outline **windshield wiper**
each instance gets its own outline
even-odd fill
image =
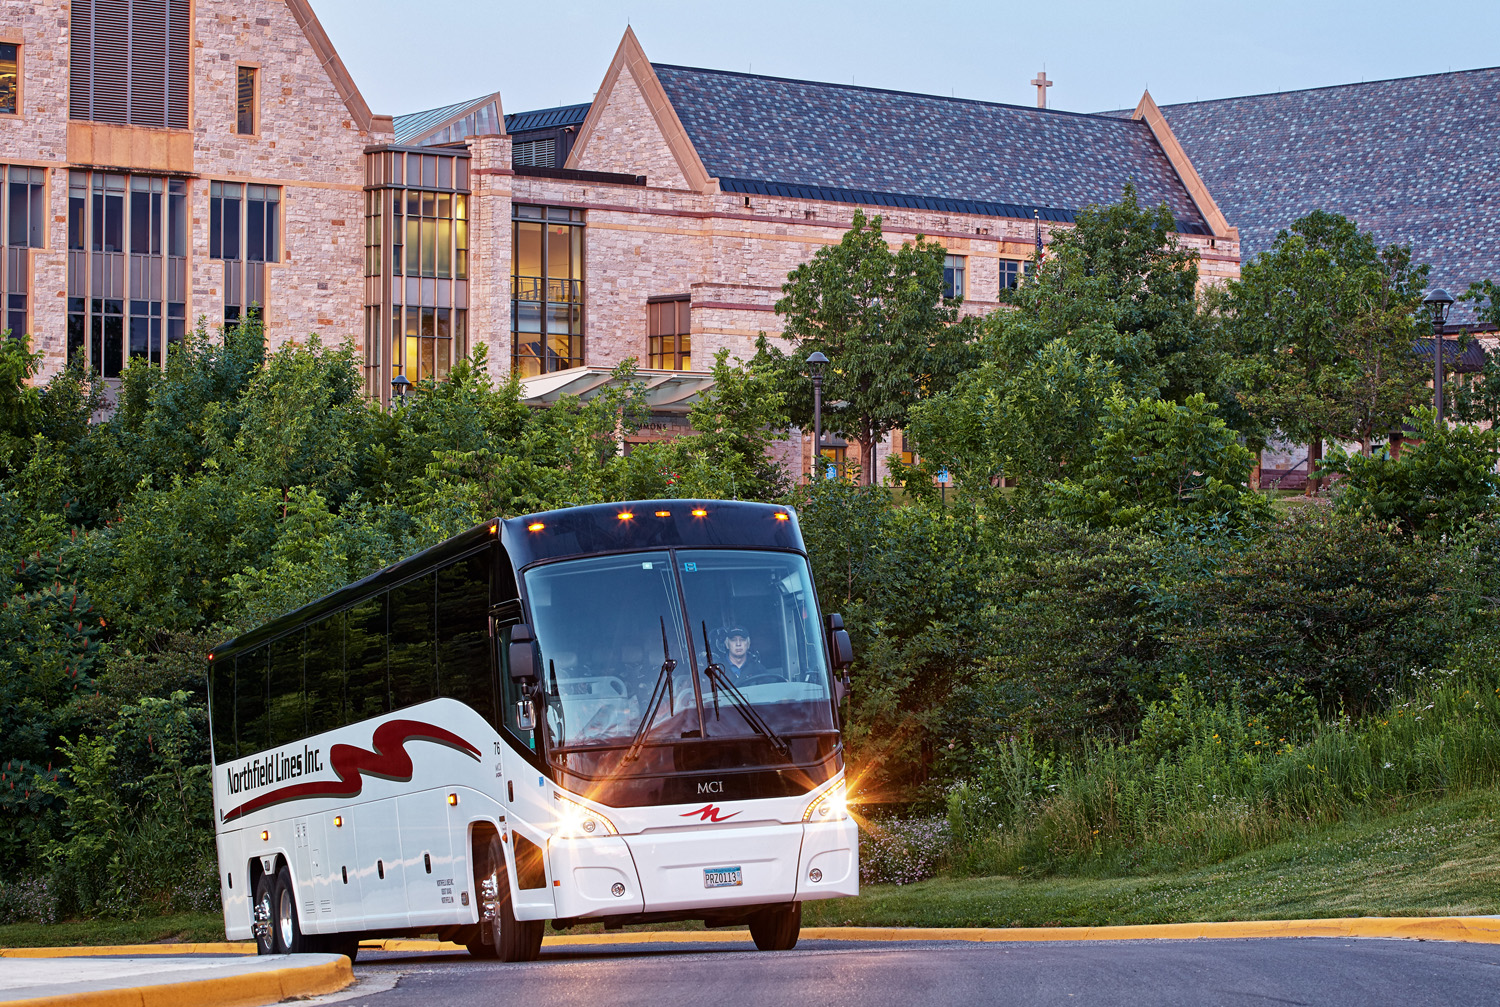
[[[704,671],[713,690],[714,716],[719,719],[718,689],[721,685],[731,701],[751,729],[769,741],[777,753],[788,762],[794,762],[788,743],[767,724],[754,706],[733,682],[722,667],[714,661],[705,622],[701,624],[707,662]]]
[[[637,729],[623,760],[628,763],[637,759],[647,733],[663,697],[667,698],[669,718],[675,705],[674,685],[672,674],[677,664],[670,656],[666,627],[662,616],[661,623],[664,658],[645,713]]]

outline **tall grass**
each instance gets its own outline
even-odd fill
[[[1352,722],[1348,717],[1320,721],[1296,700],[1268,713],[1254,711],[1237,699],[1211,703],[1185,683],[1146,714],[1139,736],[1128,744],[1093,742],[1073,758],[1055,758],[1037,751],[1026,739],[1013,739],[979,755],[973,774],[949,793],[949,870],[962,874],[1084,873],[1105,874],[1171,870],[1214,862],[1338,820],[1388,812],[1439,794],[1500,786],[1500,679],[1486,660],[1464,669],[1416,673],[1384,712]]]

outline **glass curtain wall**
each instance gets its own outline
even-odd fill
[[[68,364],[87,367],[106,378],[119,378],[128,360],[142,358],[159,367],[165,364],[168,345],[180,343],[185,333],[188,229],[187,182],[183,179],[72,170],[69,174],[68,223]]]
[[[384,400],[389,397],[389,382],[400,374],[413,383],[442,378],[469,353],[467,322],[469,267],[469,158],[466,150],[426,152],[384,148],[367,155],[366,220],[366,393]]]
[[[582,210],[516,204],[513,208],[512,343],[512,370],[523,378],[583,365],[585,361],[583,333],[583,246],[584,222]]]

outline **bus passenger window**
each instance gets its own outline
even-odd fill
[[[308,733],[314,734],[340,727],[345,722],[343,707],[345,613],[340,612],[311,625],[308,630],[305,661]]]
[[[347,614],[346,669],[347,711],[346,720],[351,723],[383,714],[389,710],[387,671],[387,596],[383,594],[355,606]]]
[[[437,645],[440,694],[464,702],[491,723],[495,723],[494,677],[491,669],[489,643],[489,578],[487,552],[468,557],[437,573]]]
[[[212,666],[211,697],[211,715],[215,762],[222,763],[233,760],[237,755],[234,715],[235,695],[235,662],[231,659],[217,661]]]
[[[264,646],[235,658],[236,674],[236,714],[238,751],[243,757],[268,748],[267,709],[267,675],[269,647]]]
[[[391,690],[393,709],[399,709],[432,699],[436,690],[436,654],[434,632],[434,576],[430,574],[393,589],[390,593],[389,645]]]
[[[303,657],[303,631],[298,631],[271,643],[269,704],[270,747],[281,746],[304,736],[306,729],[304,706]]]

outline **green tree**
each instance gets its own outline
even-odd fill
[[[1367,453],[1373,440],[1386,436],[1424,396],[1425,366],[1412,350],[1423,331],[1419,310],[1428,267],[1413,265],[1409,248],[1393,245],[1381,250],[1370,235],[1342,216],[1318,210],[1294,222],[1290,230],[1281,232],[1272,248],[1244,266],[1240,280],[1230,282],[1225,305],[1226,325],[1238,359],[1233,378],[1241,405],[1264,426],[1309,447],[1309,495],[1317,492],[1319,481],[1315,471],[1325,439],[1356,439]]]
[[[1253,457],[1215,412],[1215,406],[1199,392],[1180,404],[1158,399],[1111,398],[1091,455],[1077,475],[1051,484],[1050,510],[1057,517],[1100,525],[1132,525],[1175,516],[1199,522],[1223,519],[1239,524],[1269,519],[1269,503],[1245,487]]]
[[[893,251],[883,234],[879,215],[869,220],[856,209],[853,225],[837,245],[824,248],[791,272],[774,310],[784,319],[782,336],[792,343],[789,354],[761,333],[752,369],[775,379],[784,391],[791,420],[804,429],[812,429],[813,400],[805,359],[817,351],[830,359],[823,386],[823,430],[858,441],[861,448],[861,481],[868,486],[875,480],[874,447],[891,431],[903,425],[913,404],[948,387],[969,362],[965,326],[958,324],[958,301],[943,297],[944,248],[921,237]]]

